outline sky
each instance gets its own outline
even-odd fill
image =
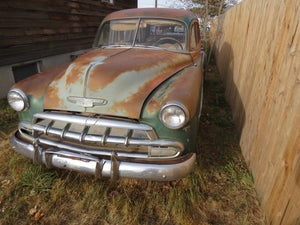
[[[178,1],[174,0],[157,0],[158,4],[158,7],[168,8],[169,7],[175,7],[175,2],[177,6],[179,4]],[[143,8],[154,7],[155,5],[155,0],[138,0],[138,8]]]
[[[158,7],[169,8],[167,7],[176,8],[184,8],[184,5],[177,0],[157,0],[158,4]],[[155,5],[155,0],[138,0],[138,8],[143,8],[154,7]],[[236,0],[236,3],[239,3],[243,0]]]

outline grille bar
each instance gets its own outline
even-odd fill
[[[100,151],[98,154],[111,150],[124,151],[131,155],[133,151],[145,154],[152,157],[163,154],[168,151],[169,157],[175,157],[184,150],[184,145],[178,141],[158,139],[156,134],[152,127],[145,124],[108,118],[89,117],[70,114],[63,114],[48,112],[35,114],[31,125],[21,124],[20,130],[24,129],[27,130],[32,130],[33,138],[47,142],[58,143],[66,149],[68,145],[74,152],[74,148],[70,146],[73,143],[86,149],[92,148]],[[168,155],[164,155],[163,157],[168,157]]]
[[[130,139],[133,133],[133,130],[129,130],[126,136],[124,143],[125,146],[127,147],[129,143],[129,139]]]
[[[128,147],[128,145],[144,146],[171,146],[179,149],[183,149],[183,147],[181,143],[172,141],[162,140],[155,140],[153,141],[147,140],[122,137],[108,136],[110,137],[106,137],[106,139],[105,143],[108,144],[118,144],[122,145],[126,142]],[[82,137],[82,142],[87,141],[85,142],[103,143],[103,136],[101,136],[86,134],[83,139]],[[66,132],[64,136],[66,138],[76,140],[80,140],[81,136],[81,134],[80,133],[72,132]],[[60,136],[61,132],[61,130],[54,128],[52,128],[48,130],[48,134],[51,135]],[[43,127],[42,127],[38,125],[33,125],[33,129],[38,132],[42,132],[44,131]]]
[[[71,125],[70,123],[67,123],[63,129],[61,133],[61,137],[60,135],[61,139],[63,139],[66,133],[66,131],[67,133]]]
[[[67,138],[78,141],[81,143],[86,141],[89,142],[95,142],[99,143],[103,146],[107,144],[119,144],[126,147],[129,145],[149,145],[149,142],[157,140],[157,136],[152,127],[147,125],[133,122],[123,121],[106,118],[94,118],[82,116],[65,114],[61,114],[49,112],[35,114],[33,119],[32,126],[34,133],[34,137],[39,136],[37,132],[47,135],[52,135],[57,136],[61,139]],[[112,129],[119,129],[125,134],[118,136],[112,134]],[[104,129],[104,132],[99,131],[96,133],[89,133],[90,129],[95,128]],[[133,137],[133,132],[137,132],[144,137],[140,138]],[[72,126],[78,126],[77,130],[72,130]],[[60,122],[60,126],[55,124]]]
[[[52,127],[54,123],[53,119],[46,127],[44,132],[47,136],[48,135],[48,131],[51,127],[51,125]]]
[[[101,118],[78,116],[79,115],[62,114],[49,112],[46,112],[42,113],[36,113],[34,116],[33,121],[33,125],[39,119],[44,119],[63,122],[81,125],[88,126],[97,126],[115,128],[119,128],[137,130],[142,130],[151,133],[150,136],[151,139],[157,139],[157,137],[151,126],[144,124],[125,121],[116,120],[107,118]]]
[[[44,134],[57,136],[74,140],[77,140],[82,143],[83,142],[87,141],[88,142],[97,142],[103,144],[101,145],[110,144],[122,144],[126,143],[128,147],[128,145],[148,145],[150,141],[151,140],[136,139],[127,137],[123,137],[107,136],[109,135],[108,128],[104,135],[95,135],[87,134],[88,127],[85,128],[82,133],[67,131],[63,133],[63,130],[62,130],[55,128],[49,128],[46,133],[45,129],[42,125],[34,124],[32,128],[33,128],[33,130],[37,132],[41,132]]]
[[[85,126],[81,134],[80,133],[79,142],[83,142],[84,139],[88,132],[90,128],[89,126]]]

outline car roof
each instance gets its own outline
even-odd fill
[[[193,19],[197,19],[197,16],[191,12],[186,10],[181,9],[163,8],[135,8],[133,9],[127,9],[114,12],[106,16],[103,21],[114,19],[122,18],[143,17],[150,17],[165,18],[169,18],[183,21],[189,26],[191,22]]]

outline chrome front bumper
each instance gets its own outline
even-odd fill
[[[118,179],[119,177],[128,178],[152,180],[165,181],[180,179],[186,176],[191,172],[196,160],[196,155],[194,152],[187,155],[163,160],[155,159],[141,158],[139,159],[120,156],[117,153],[113,152],[109,155],[101,156],[96,156],[88,154],[82,154],[75,152],[52,146],[48,147],[44,144],[32,143],[25,139],[23,139],[18,130],[12,137],[12,146],[15,151],[31,159],[36,163],[44,164],[48,167],[53,167],[71,170],[95,175],[97,177],[110,177],[113,179]]]

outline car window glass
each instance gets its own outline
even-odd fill
[[[161,19],[142,19],[140,23],[139,30],[137,36],[136,43],[135,41],[135,46],[156,47],[168,49],[173,50],[186,50],[186,31],[184,23],[175,20]]]
[[[186,39],[186,27],[184,23],[179,21],[167,19],[143,18],[140,19],[140,24],[138,18],[133,19],[119,19],[115,20],[107,21],[102,25],[97,46],[125,46],[146,47],[156,47],[170,50],[183,51],[187,50]],[[136,34],[138,23],[139,25],[137,36]]]
[[[123,20],[114,20],[105,22],[101,29],[100,34],[98,45],[99,46],[107,46],[112,45],[123,46],[132,45],[135,35],[136,30],[138,23],[138,19],[125,19]]]

